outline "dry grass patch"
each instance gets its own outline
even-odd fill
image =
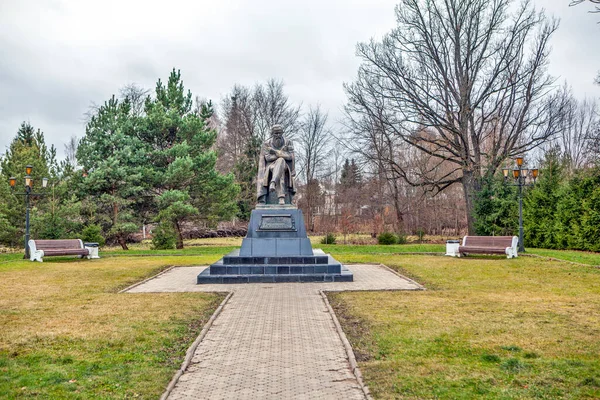
[[[409,274],[431,289],[423,292],[376,292],[331,294],[330,298],[352,343],[363,354],[360,366],[368,384],[376,398],[444,398],[448,399],[471,398],[600,398],[600,269],[535,258],[520,258],[515,260],[493,257],[456,259],[440,257],[390,255],[384,258],[365,255],[339,256],[341,261],[381,262]]]
[[[221,295],[196,293],[160,294],[117,294],[118,289],[155,274],[169,265],[198,265],[204,262],[203,257],[120,257],[100,260],[50,259],[42,264],[25,261],[17,261],[0,264],[0,398],[36,397],[47,398],[158,398],[182,361],[186,350],[222,299]]]

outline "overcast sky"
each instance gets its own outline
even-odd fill
[[[308,105],[320,104],[329,111],[331,120],[339,119],[345,98],[341,84],[354,80],[359,61],[355,56],[355,43],[380,37],[395,26],[394,5],[398,2],[391,0],[252,0],[141,1],[121,0],[0,0],[0,154],[4,153],[22,121],[28,121],[35,127],[43,130],[48,144],[54,144],[62,157],[66,141],[73,135],[80,137],[84,134],[83,115],[92,103],[102,103],[125,84],[134,83],[153,89],[157,78],[165,80],[173,66],[181,70],[184,84],[193,94],[219,102],[235,83],[250,85],[272,77],[284,80],[291,101]],[[593,84],[600,62],[600,14],[588,14],[592,4],[568,7],[569,0],[533,0],[536,5],[561,19],[561,27],[552,40],[553,49],[550,73],[569,83],[578,97],[600,97],[600,87]]]

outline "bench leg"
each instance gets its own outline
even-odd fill
[[[30,255],[30,260],[33,261],[43,262],[43,260],[44,252],[41,250],[35,250],[37,251],[32,251]]]
[[[507,258],[509,259],[513,258],[517,258],[518,256],[517,250],[512,248],[507,248],[506,250]]]

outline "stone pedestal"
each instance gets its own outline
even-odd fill
[[[293,206],[260,205],[252,211],[247,236],[243,240],[241,248],[230,253],[198,275],[197,284],[220,283],[283,282],[353,281],[352,273],[332,257],[317,249],[313,250],[306,233],[302,211]]]

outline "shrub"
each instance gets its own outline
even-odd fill
[[[390,232],[382,232],[378,237],[378,244],[383,245],[388,245],[397,244],[398,242],[398,237],[394,234]]]
[[[336,242],[336,237],[334,234],[330,233],[329,233],[321,239],[320,243],[323,244],[335,244]]]
[[[92,224],[87,226],[83,229],[81,234],[81,238],[83,242],[87,242],[98,243],[99,247],[104,246],[105,242],[105,238],[102,235],[102,229],[100,225]]]
[[[152,234],[153,234],[152,241],[152,250],[160,250],[175,249],[176,245],[176,239],[175,232],[171,224],[167,223],[161,222],[153,229]]]
[[[407,236],[401,234],[397,236],[397,244],[407,244],[408,242]]]

